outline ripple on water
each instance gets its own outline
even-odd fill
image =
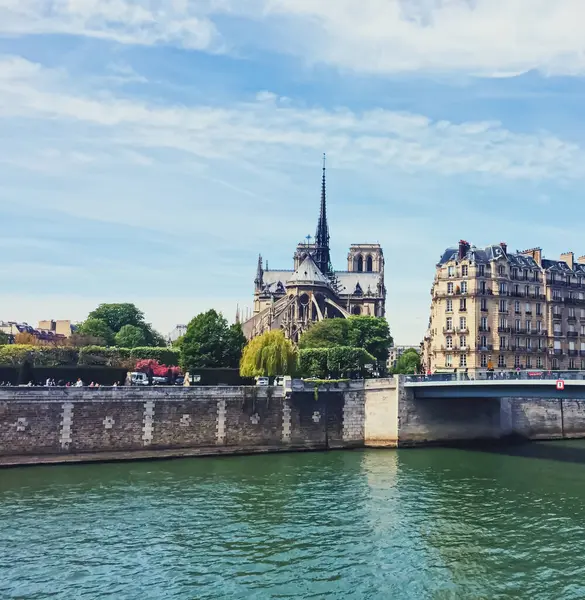
[[[376,599],[525,598],[585,598],[585,569],[578,557],[585,551],[585,510],[581,504],[585,465],[473,451],[432,449],[411,451],[336,452],[107,465],[73,466],[3,471],[0,486],[0,598],[46,599],[98,598],[154,600],[187,599],[292,598]]]

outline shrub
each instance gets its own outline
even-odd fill
[[[131,350],[130,353],[131,358],[138,360],[145,360],[150,359],[155,360],[163,364],[171,366],[175,366],[179,365],[180,352],[177,348],[155,347],[136,347]]]
[[[338,347],[304,349],[299,351],[299,372],[301,376],[311,378],[325,378],[329,377],[336,378],[353,375],[364,374],[364,368],[366,364],[375,362],[375,357],[362,348],[349,347],[343,346],[336,346]]]
[[[33,353],[37,350],[37,347],[30,345],[11,344],[13,345],[0,345],[0,364],[5,365],[21,365],[28,358],[32,360]]]

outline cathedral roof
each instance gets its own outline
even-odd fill
[[[286,282],[288,284],[299,284],[322,285],[329,286],[329,280],[321,271],[316,264],[310,254],[301,263],[298,268]]]
[[[374,292],[376,291],[379,279],[380,279],[380,273],[376,272],[358,272],[336,271],[335,275],[339,282],[339,294],[348,295],[354,294],[357,286],[364,292],[369,288]]]

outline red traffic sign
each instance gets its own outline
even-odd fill
[[[559,390],[564,390],[565,384],[566,383],[562,380],[557,380],[556,385],[556,389]]]

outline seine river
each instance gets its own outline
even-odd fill
[[[585,445],[581,442],[550,442],[496,451],[441,449],[354,451],[75,466],[26,468],[0,471],[0,598],[73,600],[80,599],[253,599],[324,598],[364,600],[385,599],[585,599]]]

